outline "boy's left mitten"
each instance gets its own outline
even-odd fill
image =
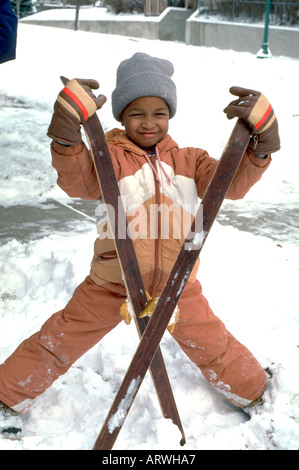
[[[93,94],[92,89],[99,89],[99,84],[96,80],[88,79],[71,79],[66,85],[62,91],[60,92],[54,105],[54,111],[47,135],[51,138],[59,142],[71,145],[79,144],[82,140],[81,135],[81,124],[87,121],[96,111],[102,107],[106,100],[104,94],[97,97]]]
[[[241,118],[248,122],[253,132],[253,139],[250,141],[249,146],[257,155],[269,154],[278,151],[280,148],[280,140],[278,130],[278,125],[276,117],[272,107],[267,98],[260,92],[254,90],[237,87],[231,87],[230,92],[239,98],[231,102],[224,110],[230,120],[235,117]]]

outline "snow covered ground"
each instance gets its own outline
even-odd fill
[[[24,338],[35,332],[50,315],[64,306],[78,283],[88,274],[96,231],[92,221],[94,206],[71,202],[56,185],[56,175],[51,166],[48,140],[46,133],[55,99],[61,87],[59,76],[97,78],[108,99],[114,86],[116,68],[120,61],[139,51],[170,59],[174,64],[178,95],[178,114],[171,122],[170,133],[181,146],[192,145],[206,148],[212,156],[219,158],[233,125],[221,111],[231,99],[228,89],[232,84],[263,91],[270,98],[279,120],[282,148],[261,180],[242,201],[226,203],[220,219],[225,225],[216,222],[202,252],[199,279],[214,311],[226,324],[229,330],[254,353],[264,367],[272,368],[274,375],[266,395],[265,412],[249,420],[210,387],[197,369],[180,350],[168,334],[163,338],[162,349],[187,439],[184,451],[205,450],[296,450],[299,442],[298,312],[299,250],[298,228],[299,170],[297,137],[299,118],[298,75],[299,61],[281,57],[258,61],[252,54],[188,46],[178,43],[151,41],[19,24],[17,60],[1,65],[0,88],[0,181],[1,242],[0,251],[0,362],[4,361]],[[74,364],[71,369],[37,400],[25,417],[26,433],[22,441],[0,440],[0,450],[60,450],[91,449],[139,341],[134,327],[122,324]],[[180,450],[180,433],[170,421],[162,419],[150,378],[146,376],[114,448],[121,450]],[[109,100],[98,114],[106,129],[115,126]],[[243,223],[238,224],[238,213]]]

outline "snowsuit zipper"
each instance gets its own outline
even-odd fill
[[[157,210],[157,214],[155,222],[157,223],[157,230],[155,234],[155,245],[154,252],[155,250],[154,261],[154,268],[153,279],[151,284],[149,288],[149,293],[152,297],[155,286],[158,284],[159,278],[159,242],[161,234],[161,213],[159,209],[160,205],[160,187],[161,181],[159,177],[157,167],[155,155],[157,154],[154,151],[151,155],[147,155],[147,159],[150,158],[151,162],[151,166],[153,170],[153,174],[155,186],[155,201]]]

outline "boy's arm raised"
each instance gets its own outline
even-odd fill
[[[91,200],[100,198],[101,194],[94,165],[92,159],[88,150],[82,141],[81,130],[81,125],[100,108],[105,102],[107,98],[103,95],[95,96],[92,91],[100,87],[96,80],[88,79],[73,79],[66,83],[62,91],[60,92],[54,105],[54,111],[47,135],[53,139],[51,147],[52,159],[52,163],[58,174],[57,184],[71,197],[79,197],[83,199]]]

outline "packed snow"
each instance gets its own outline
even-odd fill
[[[110,96],[114,86],[116,69],[120,61],[139,51],[166,58],[174,63],[178,97],[178,113],[171,122],[170,133],[179,144],[206,148],[212,156],[219,158],[233,126],[221,111],[231,99],[229,86],[237,85],[263,91],[271,101],[279,120],[282,149],[273,156],[272,164],[262,179],[241,202],[225,202],[223,219],[214,224],[203,249],[198,277],[214,311],[226,324],[228,329],[251,350],[265,368],[269,367],[274,372],[265,396],[264,412],[249,419],[214,390],[166,332],[161,346],[186,436],[187,443],[181,448],[179,430],[168,420],[162,418],[151,380],[147,373],[114,447],[115,450],[161,450],[193,452],[199,450],[298,450],[299,433],[298,318],[299,253],[298,227],[299,171],[297,136],[299,119],[298,74],[299,61],[283,57],[261,60],[250,54],[164,42],[19,24],[17,60],[1,65],[0,90],[1,178],[0,197],[1,214],[0,281],[0,363],[10,355],[22,340],[37,331],[50,315],[64,307],[76,286],[88,274],[96,231],[93,216],[94,206],[74,205],[56,185],[56,175],[51,163],[47,130],[54,102],[61,87],[60,76],[98,79],[109,101],[98,114],[106,130],[119,124],[112,119]],[[36,401],[24,416],[25,432],[22,441],[0,440],[0,450],[90,450],[94,443],[138,344],[138,337],[134,325],[126,326],[124,322],[82,357]],[[238,226],[239,216],[244,221]]]

